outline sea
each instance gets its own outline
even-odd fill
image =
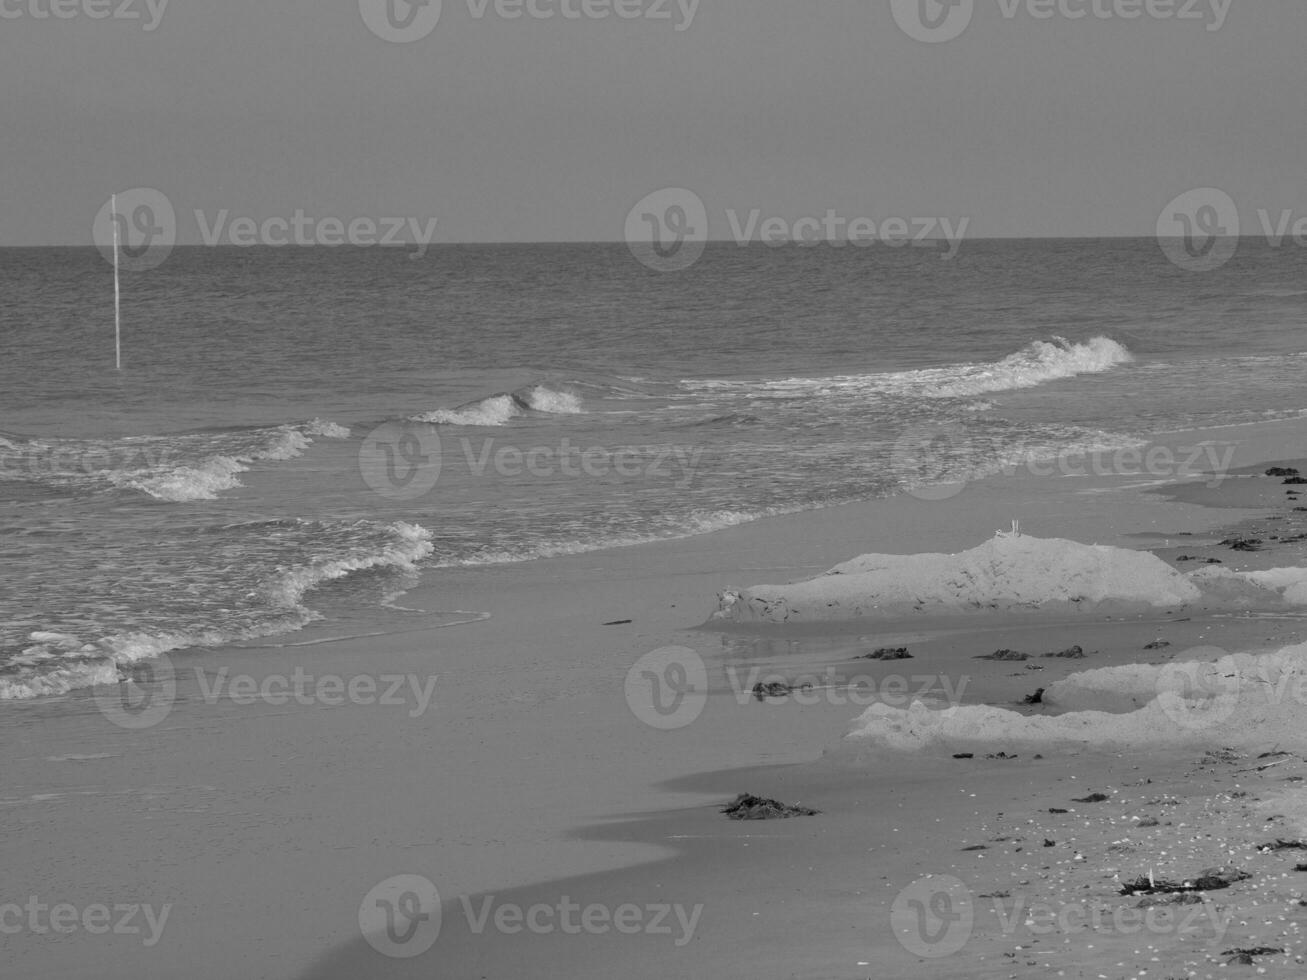
[[[120,667],[181,649],[219,658],[223,648],[405,614],[404,592],[464,566],[509,563],[703,534],[771,516],[908,492],[1056,455],[1134,447],[1160,431],[1301,417],[1307,412],[1307,252],[1245,239],[1227,265],[1201,273],[1174,266],[1153,239],[967,241],[950,260],[935,248],[711,243],[690,268],[667,272],[645,265],[623,244],[450,245],[430,248],[177,247],[157,268],[122,274],[121,370],[116,369],[112,269],[97,248],[0,248],[0,703],[49,698],[116,680]]]

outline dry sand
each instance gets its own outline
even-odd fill
[[[1019,518],[1026,534],[1148,548],[1185,570],[1179,556],[1216,556],[1238,570],[1307,563],[1300,542],[1240,553],[1218,545],[1229,525],[1245,535],[1291,537],[1307,528],[1263,479],[1227,480],[1222,491],[1137,492],[1174,479],[1120,475],[1034,477],[1023,472],[974,483],[945,501],[897,498],[768,520],[697,538],[511,566],[429,573],[404,606],[491,613],[483,622],[432,630],[416,612],[378,618],[390,636],[270,649],[205,651],[173,657],[179,697],[160,724],[134,731],[109,722],[90,693],[6,710],[1,718],[10,762],[0,799],[6,895],[48,903],[172,905],[162,935],[19,932],[0,935],[6,977],[628,977],[1189,976],[1258,969],[1215,966],[1226,947],[1283,946],[1296,956],[1293,854],[1256,855],[1256,842],[1303,831],[1254,807],[1307,769],[1292,760],[1260,773],[1236,773],[1256,760],[1204,761],[1203,752],[1051,753],[1044,759],[961,759],[909,754],[854,760],[835,750],[861,708],[841,684],[903,676],[911,689],[1008,706],[1078,668],[1174,657],[1190,646],[1269,647],[1307,639],[1307,622],[1293,616],[1158,616],[1043,623],[1028,616],[819,629],[700,630],[722,589],[809,577],[863,552],[963,551]],[[1217,900],[1238,913],[1219,943],[1163,933],[1003,931],[985,893],[1117,908],[1138,901],[1113,895],[1116,879],[1148,864],[1174,878],[1225,862],[1255,873]],[[205,699],[223,668],[236,675],[437,676],[429,709],[411,692],[395,706]],[[623,694],[628,669],[646,653],[672,644],[694,649],[709,667],[710,696],[694,723],[664,732],[640,721]],[[384,957],[360,936],[359,907],[374,886],[398,874],[429,878],[446,903],[439,938],[413,959]],[[951,957],[914,956],[895,936],[892,903],[904,888],[925,875],[956,875],[977,898],[976,926]],[[1211,440],[1237,443],[1236,467],[1307,456],[1300,427],[1281,424],[1172,436],[1176,448]],[[731,823],[716,808],[743,790],[818,807],[821,815],[778,822]],[[772,673],[791,681],[816,674],[815,697],[757,702],[747,688]],[[979,661],[974,656],[1004,647],[1043,654],[1079,644],[1085,660]],[[597,909],[579,936],[563,929],[562,898]],[[513,934],[512,905],[539,906],[538,927]],[[882,646],[909,646],[913,660],[873,662],[858,658]],[[688,930],[670,912],[655,929],[650,905],[701,911]],[[1302,976],[1291,957],[1258,960],[1273,975]],[[463,900],[492,918],[479,936],[468,929]],[[332,635],[330,626],[279,639],[296,644]],[[628,935],[600,922],[624,905]],[[1068,803],[1092,790],[1111,796],[1101,805]]]

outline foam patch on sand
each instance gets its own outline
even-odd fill
[[[1207,566],[1189,574],[1188,578],[1208,593],[1227,592],[1235,594],[1251,594],[1254,598],[1264,593],[1274,593],[1287,604],[1298,606],[1307,605],[1307,568],[1288,567],[1257,571],[1236,572],[1224,566]]]
[[[955,614],[1030,609],[1053,606],[1089,612],[1104,603],[1132,606],[1173,607],[1201,599],[1203,591],[1188,578],[1151,553],[1060,539],[1044,539],[1002,532],[976,548],[953,555],[932,553],[909,555],[867,554],[837,566],[815,578],[786,585],[759,585],[737,592],[722,592],[714,618],[750,623],[802,623],[916,614]]]
[[[1307,646],[1300,644],[1265,653],[1236,653],[1210,659],[1189,659],[1160,666],[1137,664],[1086,671],[1054,684],[1044,695],[1044,704],[1066,712],[1052,715],[1028,715],[995,706],[972,705],[933,710],[918,700],[906,709],[875,703],[856,719],[837,754],[882,750],[905,751],[1071,747],[1113,749],[1214,744],[1247,749],[1277,745],[1288,752],[1307,749]]]

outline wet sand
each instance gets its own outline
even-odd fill
[[[1201,779],[1186,776],[1203,754],[1050,755],[1046,759],[844,758],[837,747],[861,708],[847,682],[903,677],[915,692],[930,677],[937,695],[1011,706],[1074,669],[1174,657],[1193,645],[1243,649],[1302,641],[1305,622],[1293,616],[1163,615],[1120,621],[1041,622],[1026,615],[968,623],[910,622],[808,633],[701,629],[721,589],[808,577],[861,552],[963,551],[1020,518],[1023,533],[1154,549],[1165,558],[1211,553],[1238,569],[1307,563],[1296,542],[1247,553],[1221,548],[1226,527],[1261,521],[1300,534],[1293,511],[1264,495],[1178,500],[1139,490],[1174,480],[1133,476],[1035,477],[1023,472],[976,482],[945,501],[901,497],[768,520],[697,538],[510,566],[432,571],[402,603],[415,609],[490,612],[484,622],[424,631],[415,612],[377,617],[390,636],[279,648],[176,655],[177,698],[164,721],[137,731],[110,724],[90,694],[20,706],[4,731],[13,759],[0,802],[0,818],[22,828],[25,848],[4,853],[10,890],[50,901],[172,903],[168,924],[154,946],[136,936],[0,936],[17,976],[483,977],[741,976],[846,977],[1031,975],[1136,975],[1147,964],[1073,939],[1078,966],[1022,958],[1013,937],[982,928],[953,958],[918,958],[899,942],[887,911],[903,887],[930,873],[1011,886],[1015,873],[1052,895],[1054,861],[1074,861],[1062,844],[1023,871],[1036,835],[1070,839],[1063,824],[1026,823],[1089,788],[1123,796],[1129,782],[1145,778],[1201,811],[1222,792],[1269,792],[1291,765],[1248,776],[1215,767]],[[206,695],[221,668],[259,680],[300,669],[320,675],[437,677],[429,707],[410,692],[397,705],[245,702]],[[694,723],[665,732],[643,722],[624,696],[628,670],[645,654],[672,644],[694,649],[709,666],[710,696]],[[428,878],[445,903],[439,938],[410,959],[384,956],[360,935],[359,910],[373,886],[401,874]],[[540,933],[492,918],[503,904],[560,906],[563,895],[612,917],[621,905],[703,907],[685,944],[627,910],[624,931],[573,935],[560,926]],[[1282,461],[1304,449],[1297,427],[1282,425],[1175,435],[1175,445],[1213,438],[1237,442],[1236,466]],[[744,824],[728,821],[716,809],[744,790],[820,808],[819,816]],[[756,701],[745,683],[753,669],[792,680],[833,671],[837,681],[808,700]],[[1106,901],[1108,849],[1125,824],[1076,829],[1093,899]],[[883,646],[909,646],[913,660],[875,663],[858,658]],[[492,917],[479,936],[464,928],[463,898]],[[1033,654],[1021,663],[974,659],[1001,647]],[[1080,644],[1085,660],[1042,657]],[[326,627],[284,638],[296,643],[331,635]],[[1149,808],[1132,796],[1129,814]]]

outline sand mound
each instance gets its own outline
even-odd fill
[[[910,555],[867,554],[839,565],[814,578],[783,585],[760,585],[720,594],[714,619],[742,623],[809,623],[885,617],[979,613],[989,611],[1104,612],[1121,613],[1202,603],[1206,608],[1271,609],[1307,605],[1307,568],[1283,568],[1240,573],[1221,566],[1207,566],[1185,574],[1148,552],[1003,533],[975,548],[953,555],[930,553]]]
[[[911,555],[867,554],[837,566],[815,578],[786,585],[762,585],[720,595],[716,618],[739,622],[790,623],[841,620],[869,617],[1051,608],[1091,611],[1108,602],[1115,608],[1175,607],[1198,600],[1203,595],[1198,586],[1156,556],[1135,550],[1002,533],[977,547],[955,555],[930,553]]]
[[[1159,666],[1136,664],[1080,672],[1052,685],[1043,696],[1044,703],[1066,710],[1063,714],[1030,716],[991,706],[958,706],[935,711],[916,701],[907,710],[876,703],[856,719],[842,749],[846,751],[886,750],[915,751],[936,749],[951,752],[963,747],[1077,747],[1119,749],[1142,746],[1176,747],[1217,743],[1238,748],[1276,744],[1288,751],[1307,751],[1307,643],[1262,654],[1242,653],[1211,659],[1191,659]],[[1201,648],[1192,652],[1199,655],[1215,648]]]

